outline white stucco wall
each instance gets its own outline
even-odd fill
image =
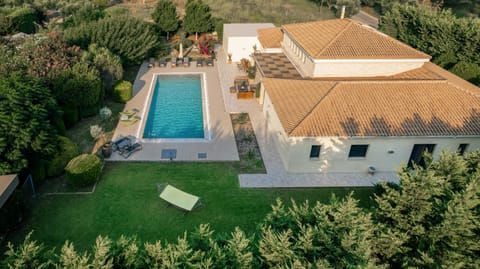
[[[434,158],[438,157],[442,150],[456,151],[460,144],[469,144],[466,151],[471,151],[480,148],[480,137],[474,138],[410,137],[386,137],[364,138],[332,137],[306,138],[297,138],[288,138],[289,146],[288,157],[285,157],[287,165],[286,169],[290,172],[306,173],[328,172],[357,173],[362,173],[367,172],[369,166],[375,167],[377,172],[395,172],[403,164],[407,164],[413,148],[415,144],[436,144],[433,153]],[[350,145],[359,145],[365,144],[369,145],[365,158],[349,158]],[[319,159],[309,159],[310,150],[312,145],[321,145],[321,152]]]
[[[433,153],[434,158],[438,157],[442,150],[456,151],[460,144],[469,144],[466,151],[472,151],[476,149],[480,149],[480,137],[466,137],[462,138],[444,137],[379,137],[361,138],[339,137],[288,137],[284,130],[276,113],[267,92],[265,92],[263,110],[268,122],[266,128],[274,142],[286,170],[291,173],[367,173],[369,165],[375,167],[377,172],[394,172],[409,160],[412,150],[415,144],[436,144]],[[361,145],[364,144],[369,145],[365,158],[348,158],[351,145]],[[320,157],[317,159],[310,159],[310,151],[312,145],[321,145]]]
[[[421,67],[429,59],[324,59],[314,59],[294,41],[286,34],[284,34],[283,45],[283,51],[300,72],[303,77],[362,77],[389,76],[404,72]]]

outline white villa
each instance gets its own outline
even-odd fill
[[[430,62],[431,57],[369,27],[348,19],[336,19],[324,21],[290,24],[279,27],[257,29],[260,52],[254,55],[261,86],[260,102],[267,121],[267,129],[277,148],[286,171],[290,173],[359,173],[394,172],[403,164],[422,163],[421,153],[428,151],[437,156],[444,150],[465,152],[480,148],[480,89]]]

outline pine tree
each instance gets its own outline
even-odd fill
[[[438,268],[444,266],[448,268],[456,267],[469,268],[478,268],[480,262],[475,258],[480,252],[479,214],[480,202],[479,171],[469,173],[467,163],[461,156],[443,152],[438,160],[434,161],[431,156],[427,156],[427,168],[415,167],[415,172],[405,168],[400,172],[401,185],[397,187],[383,184],[384,193],[375,198],[378,207],[375,211],[376,228],[378,226],[376,241],[376,251],[383,261],[390,266],[395,267]]]
[[[198,33],[207,32],[211,30],[213,26],[213,22],[210,7],[205,3],[201,0],[188,0],[186,7],[186,14],[183,22],[183,26],[186,32],[191,33],[195,33],[196,37],[196,41],[198,38]]]
[[[175,5],[171,0],[160,0],[157,5],[153,13],[152,12],[152,17],[159,29],[167,34],[167,40],[169,40],[169,33],[174,31],[178,29],[179,23]]]

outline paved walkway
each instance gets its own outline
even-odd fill
[[[225,110],[230,113],[241,112],[248,112],[253,126],[267,172],[267,174],[239,174],[239,183],[240,187],[251,188],[293,187],[335,187],[358,186],[371,186],[376,183],[383,180],[398,182],[398,178],[395,173],[376,173],[373,177],[367,174],[347,173],[329,173],[319,174],[297,173],[288,173],[285,169],[274,144],[274,143],[266,129],[266,119],[262,111],[261,105],[254,100],[237,100],[235,94],[230,94],[228,89],[233,83],[235,76],[242,75],[235,64],[228,64],[222,47],[217,48],[218,55],[217,68],[225,104]]]

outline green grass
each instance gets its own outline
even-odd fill
[[[10,240],[15,243],[20,242],[29,231],[34,230],[33,239],[44,242],[46,246],[59,248],[66,240],[74,242],[76,247],[84,250],[92,246],[97,235],[107,235],[116,240],[120,235],[135,235],[142,241],[168,240],[173,241],[187,230],[191,231],[201,223],[210,223],[213,229],[221,233],[229,233],[237,226],[249,233],[254,233],[257,224],[270,210],[277,196],[287,202],[291,199],[298,201],[328,201],[332,192],[339,196],[343,196],[353,190],[363,206],[369,206],[372,188],[320,188],[298,189],[240,189],[238,185],[237,172],[234,163],[147,163],[107,163],[102,177],[94,194],[88,195],[64,195],[50,196],[40,195],[34,202],[31,217],[21,229]],[[185,191],[202,197],[204,207],[184,215],[182,211],[170,206],[158,198],[156,183],[167,182]],[[49,191],[41,188],[40,192]]]

